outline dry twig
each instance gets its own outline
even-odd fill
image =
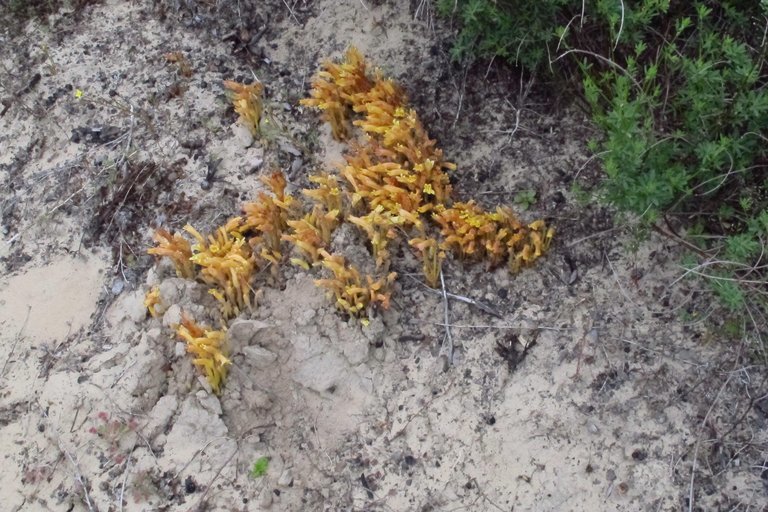
[[[692,512],[694,503],[694,489],[695,475],[697,464],[698,452],[701,441],[702,433],[712,411],[719,400],[720,397],[730,381],[732,374],[729,374],[725,382],[721,387],[702,421],[700,431],[695,444],[691,472],[688,500],[688,512]]]
[[[26,315],[25,320],[16,337],[6,360],[0,372],[0,379],[4,376],[6,368],[10,361],[12,357],[16,347],[18,343],[22,338],[22,334],[28,322],[31,310],[31,305],[29,305],[27,311]]]
[[[453,352],[454,348],[450,325],[449,310],[448,298],[444,280],[444,276],[441,269],[440,278],[443,298],[445,329],[445,335],[440,349],[439,356],[443,361],[442,366],[444,372],[452,364],[453,358]]]

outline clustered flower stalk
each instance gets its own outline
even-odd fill
[[[251,84],[242,84],[237,82],[226,80],[223,85],[231,92],[231,100],[236,113],[240,115],[240,121],[247,127],[254,137],[260,135],[260,124],[263,111],[263,84],[260,82],[254,82]]]
[[[186,342],[188,352],[194,356],[192,363],[202,371],[213,391],[219,394],[231,362],[227,355],[226,331],[222,329],[212,330],[199,325],[185,314],[181,323],[176,329],[177,335]]]

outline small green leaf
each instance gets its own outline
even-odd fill
[[[536,202],[536,191],[531,189],[526,189],[518,192],[514,197],[514,203],[523,211],[528,209],[532,205]]]
[[[264,476],[267,472],[269,464],[269,460],[265,455],[256,460],[251,470],[250,475],[253,478],[259,478]]]
[[[739,200],[739,205],[743,211],[748,212],[752,209],[753,201],[752,197],[746,196],[742,196]]]

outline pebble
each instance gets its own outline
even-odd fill
[[[271,489],[267,487],[264,487],[261,492],[259,498],[259,504],[260,508],[266,509],[271,508],[273,501],[273,493]]]
[[[278,485],[282,487],[286,487],[290,486],[293,482],[293,477],[292,470],[289,468],[283,471],[278,480]]]
[[[230,342],[240,343],[244,346],[250,345],[255,341],[254,339],[259,332],[272,326],[265,322],[257,320],[238,320],[233,322],[227,331]]]
[[[269,368],[277,359],[277,355],[274,353],[262,347],[254,345],[255,346],[246,346],[242,348],[243,353],[256,369],[263,369]]]
[[[173,304],[167,309],[163,315],[162,322],[165,327],[173,328],[171,326],[177,325],[181,323],[182,315],[182,311],[181,307],[177,304]]]

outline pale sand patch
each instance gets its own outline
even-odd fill
[[[7,357],[12,343],[19,334],[23,337],[25,346],[36,345],[46,341],[61,342],[70,334],[87,325],[97,303],[106,265],[105,260],[93,255],[83,257],[64,256],[48,265],[29,269],[0,281],[0,327],[3,342],[0,346],[0,355]]]

